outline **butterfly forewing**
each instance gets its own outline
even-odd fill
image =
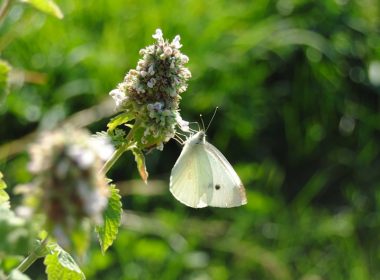
[[[208,187],[207,178],[212,178],[212,173],[210,164],[207,155],[203,150],[203,144],[188,144],[184,147],[180,156],[172,169],[170,180],[170,191],[178,200],[188,206],[195,208],[200,208],[208,206],[208,198],[207,187]]]

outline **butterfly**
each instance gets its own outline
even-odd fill
[[[180,155],[171,171],[170,182],[170,190],[174,197],[182,203],[190,207],[197,208],[202,208],[207,206],[228,208],[244,205],[247,201],[244,187],[239,177],[229,162],[219,150],[211,144],[206,141],[206,135],[203,129],[187,139]]]

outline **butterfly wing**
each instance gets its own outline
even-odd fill
[[[210,164],[212,172],[212,180],[213,186],[208,188],[208,199],[207,203],[209,206],[220,207],[235,207],[243,205],[247,203],[247,201],[244,187],[239,177],[231,165],[221,152],[215,147],[211,143],[205,142],[204,146],[208,160]]]
[[[170,190],[176,199],[188,206],[195,208],[202,208],[208,206],[208,187],[212,185],[213,176],[212,175],[212,171],[208,157],[204,150],[204,144],[194,144],[190,142],[185,145],[180,156],[173,167],[170,178]]]

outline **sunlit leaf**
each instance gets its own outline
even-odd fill
[[[86,279],[83,273],[72,257],[69,254],[56,244],[51,247],[51,252],[45,258],[44,263],[46,266],[46,271],[49,280],[77,280]]]
[[[132,151],[135,157],[135,159],[139,173],[144,182],[147,183],[148,177],[149,175],[146,169],[145,160],[145,159],[144,155],[140,149],[136,148],[135,147]]]
[[[133,116],[128,112],[124,112],[115,117],[111,119],[107,125],[109,131],[113,131],[116,127],[122,124],[124,124],[133,119]]]
[[[102,226],[97,226],[96,229],[101,247],[102,252],[105,253],[107,249],[111,246],[113,242],[116,238],[118,233],[118,229],[120,225],[121,220],[122,208],[121,197],[119,194],[119,190],[114,187],[116,186],[112,185],[110,187],[110,195],[107,208],[104,213],[103,216],[104,221]]]
[[[3,176],[1,172],[0,173],[0,205],[4,206],[8,208],[9,208],[9,196],[5,190],[6,186],[5,182],[2,180]]]
[[[63,14],[59,7],[56,3],[51,0],[22,0],[22,2],[28,3],[37,9],[45,13],[56,17],[60,19],[64,18],[63,17]]]
[[[0,60],[0,106],[3,103],[9,91],[9,85],[8,80],[9,72],[11,68],[9,64],[6,61]]]

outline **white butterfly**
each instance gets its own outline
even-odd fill
[[[205,131],[201,130],[194,135],[187,139],[181,153],[172,170],[170,178],[170,190],[176,199],[188,206],[195,208],[201,208],[209,206],[218,207],[235,207],[243,205],[247,203],[247,201],[244,187],[239,177],[229,162],[218,149],[206,141]]]

